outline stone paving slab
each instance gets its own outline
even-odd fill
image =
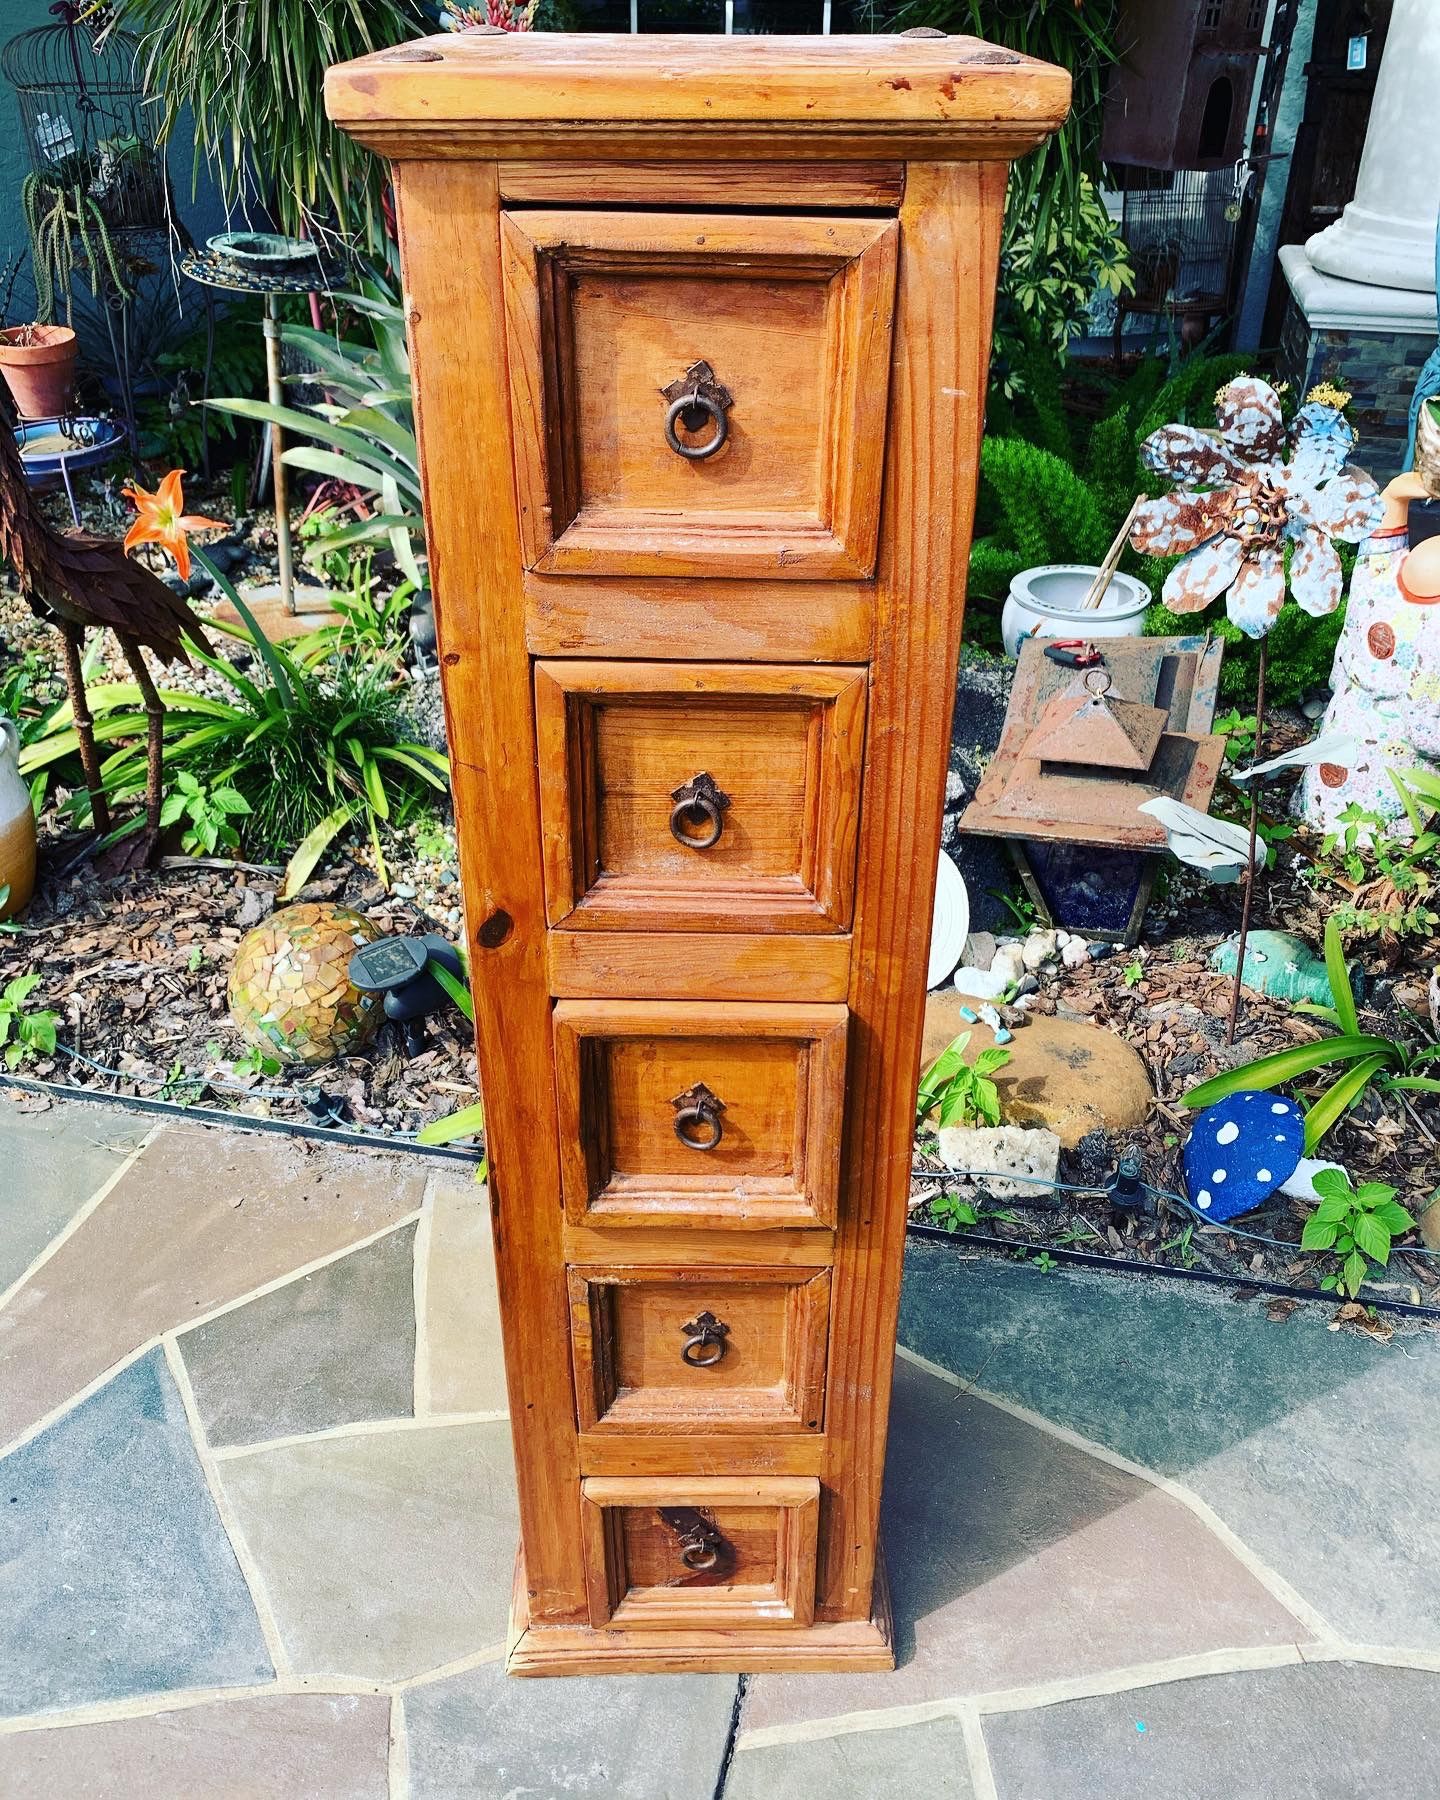
[[[724,1800],[838,1800],[841,1796],[879,1800],[887,1796],[911,1795],[916,1800],[975,1800],[963,1730],[958,1720],[948,1718],[878,1730],[847,1732],[825,1738],[747,1748],[742,1741],[733,1758],[724,1790]]]
[[[1440,1432],[1417,1428],[1417,1421],[1440,1416],[1440,1333],[1411,1332],[1383,1345],[1359,1334],[1328,1330],[1329,1308],[1303,1307],[1282,1324],[1270,1323],[1262,1307],[1188,1284],[1060,1270],[1048,1275],[1026,1267],[956,1257],[947,1246],[920,1242],[907,1245],[901,1341],[978,1386],[1014,1400],[1151,1469],[1174,1476],[1207,1501],[1252,1549],[1352,1641],[1440,1649],[1440,1514],[1414,1499],[1440,1483]]]
[[[897,1629],[898,1670],[888,1675],[761,1675],[750,1682],[742,1719],[744,1729],[1002,1689],[1221,1648],[1291,1644],[1301,1630],[1294,1619],[1186,1508],[1139,1478],[1117,1470],[901,1359],[897,1364],[883,1518]]]
[[[430,1405],[434,1412],[501,1412],[508,1407],[497,1298],[488,1188],[471,1180],[446,1180],[434,1188],[426,1273],[425,1332]]]
[[[1360,1800],[1435,1800],[1440,1752],[1440,1676],[1413,1670],[1329,1663],[1222,1675],[985,1718],[983,1726],[999,1800]]]
[[[26,1800],[388,1800],[389,1700],[382,1696],[274,1695],[223,1700],[146,1717],[0,1737],[0,1794]]]
[[[141,1143],[155,1122],[81,1102],[51,1102],[42,1110],[20,1110],[35,1104],[31,1096],[8,1090],[0,1096],[0,1292],[7,1290]]]
[[[407,1692],[405,1699],[411,1800],[630,1800],[712,1800],[726,1754],[737,1684],[731,1677],[674,1676],[538,1679],[506,1677],[499,1661]]]
[[[8,1443],[156,1334],[188,1324],[200,1315],[397,1221],[420,1205],[424,1179],[414,1162],[319,1146],[309,1141],[187,1125],[168,1126],[146,1149],[92,1214],[0,1312],[0,1446]]]
[[[261,1451],[219,1464],[222,1482],[264,1582],[285,1648],[297,1672],[389,1681],[421,1674],[501,1641],[505,1636],[518,1530],[509,1426],[501,1422],[374,1431]]]
[[[373,1242],[178,1337],[207,1438],[215,1446],[233,1446],[326,1429],[357,1421],[413,1415],[415,1334],[413,1257],[415,1225],[398,1228]]]
[[[158,1349],[134,1363],[55,1424],[0,1462],[0,1716],[84,1705],[176,1689],[264,1683],[273,1673],[249,1593],[201,1471],[178,1395]]]

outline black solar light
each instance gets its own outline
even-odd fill
[[[425,1045],[424,1017],[446,1005],[451,998],[433,972],[438,965],[463,986],[465,978],[459,953],[450,942],[436,933],[419,936],[386,936],[358,948],[349,961],[348,972],[350,981],[361,993],[384,994],[383,1008],[386,1018],[402,1024],[407,1055],[418,1055]]]

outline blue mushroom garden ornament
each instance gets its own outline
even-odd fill
[[[1209,1220],[1221,1223],[1254,1209],[1292,1177],[1302,1163],[1305,1136],[1303,1114],[1295,1102],[1267,1091],[1240,1091],[1203,1110],[1197,1117],[1182,1156],[1190,1203]]]

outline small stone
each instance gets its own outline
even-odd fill
[[[959,1009],[959,1017],[964,1021],[972,1024],[978,1022],[979,1018],[979,1014],[967,1005],[962,1005]]]
[[[231,922],[243,932],[258,924],[274,910],[274,892],[247,886],[242,895],[240,909]]]
[[[965,798],[967,791],[965,782],[958,772],[953,769],[947,772],[945,787],[945,802],[947,806],[955,806]]]
[[[1090,959],[1090,946],[1082,938],[1072,937],[1062,946],[1062,961],[1066,969],[1076,970],[1084,966]]]
[[[1113,943],[1102,941],[1091,941],[1088,945],[1088,954],[1093,961],[1102,961],[1107,959],[1115,953],[1116,947]]]
[[[450,886],[458,883],[458,872],[452,868],[443,868],[440,873],[439,879],[442,886]]]
[[[971,932],[967,938],[962,960],[966,965],[986,972],[991,968],[997,949],[997,940],[993,934],[986,932]]]
[[[1067,931],[1063,929],[1057,929],[1055,935],[1057,947],[1062,950],[1071,940],[1071,934]]]
[[[1036,994],[1040,989],[1040,981],[1035,973],[1027,973],[1018,984],[1016,992],[1018,997]]]
[[[1026,940],[1022,948],[1022,960],[1025,968],[1033,971],[1054,957],[1056,950],[1056,933],[1052,930],[1042,930],[1034,933]]]
[[[413,884],[403,883],[395,883],[390,891],[395,897],[403,899],[414,899],[417,895],[417,889]]]
[[[451,908],[447,913],[447,922],[452,925],[457,925],[461,919],[461,912],[459,908]]]
[[[1306,719],[1313,722],[1322,717],[1326,710],[1328,702],[1325,696],[1315,695],[1303,701],[1300,709]]]
[[[970,997],[988,1000],[999,997],[1011,983],[1002,973],[992,969],[986,970],[965,966],[956,970],[952,983],[955,993]]]
[[[1019,982],[1025,972],[1023,946],[1016,942],[1000,944],[992,961],[990,972],[1002,978],[999,992]]]
[[[942,1128],[938,1135],[939,1155],[948,1169],[972,1171],[987,1177],[978,1184],[993,1199],[1014,1199],[1043,1196],[1046,1184],[1057,1179],[1060,1141],[1050,1130],[1027,1130],[1012,1126],[972,1128],[951,1126]],[[1004,1180],[1005,1175],[1031,1177],[1025,1180]]]

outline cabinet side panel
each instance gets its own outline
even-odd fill
[[[492,1205],[530,1624],[578,1622],[588,1618],[583,1570],[576,1424],[567,1345],[568,1303],[565,1285],[532,690],[524,634],[524,606],[507,387],[497,177],[494,165],[436,161],[405,163],[397,172],[400,225],[429,541],[473,977],[480,1077],[486,1107]]]
[[[832,1297],[830,1371],[817,1620],[854,1620],[869,1617],[903,1250],[933,891],[964,600],[1006,174],[1003,163],[912,164],[906,176],[893,359],[849,1002],[852,1016],[841,1212]]]

